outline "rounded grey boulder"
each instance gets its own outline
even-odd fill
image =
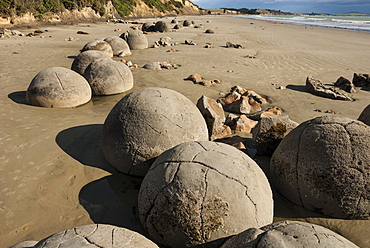
[[[71,67],[72,70],[82,75],[83,77],[86,68],[94,59],[103,58],[111,58],[106,53],[96,50],[88,50],[79,54],[74,60]]]
[[[184,142],[196,140],[208,140],[208,133],[206,123],[198,109],[191,101],[181,94],[173,90],[162,88],[146,88],[132,92],[121,99],[112,109],[106,119],[103,127],[102,136],[102,149],[106,160],[120,171],[132,175],[144,176],[156,157],[166,150]]]
[[[50,67],[40,72],[34,77],[29,86],[26,93],[26,100],[28,104],[44,107],[64,108],[75,107],[82,105],[90,101],[91,99],[92,92],[89,84],[84,77],[76,72],[66,68],[60,67]]]
[[[220,248],[244,248],[248,247],[253,248],[261,247],[268,248],[282,247],[286,248],[307,247],[319,247],[353,248],[358,247],[350,241],[338,234],[328,229],[321,226],[309,223],[296,221],[281,221],[259,228],[251,228],[231,238],[224,243]]]
[[[113,51],[111,45],[107,42],[103,40],[99,39],[87,42],[81,50],[81,52],[83,52],[89,50],[97,50],[106,53],[108,56],[113,57]]]
[[[154,27],[155,25],[153,23],[153,22],[148,21],[150,22],[145,22],[142,26],[142,31],[150,32],[154,31]]]
[[[323,116],[304,122],[290,132],[281,142],[271,158],[270,167],[271,178],[279,192],[289,200],[296,204],[325,215],[339,218],[362,219],[369,219],[370,213],[370,127],[359,121],[344,117],[336,116]]]
[[[140,221],[151,240],[166,247],[192,247],[198,245],[210,244],[215,245],[223,239],[252,227],[260,227],[271,223],[273,219],[273,202],[271,188],[264,173],[254,161],[244,153],[229,145],[208,141],[201,142],[186,142],[166,151],[157,158],[144,178],[139,192],[138,203]]]
[[[359,117],[358,120],[361,121],[366,124],[370,126],[370,103],[362,112]]]
[[[131,31],[121,34],[121,36],[120,37],[124,39],[128,44],[131,50],[140,50],[148,48],[148,42],[147,38],[143,33],[142,31],[138,30],[129,30]]]
[[[123,63],[115,61],[109,58],[100,58],[102,59],[97,59],[90,63],[90,64],[85,71],[84,76],[90,85],[91,86],[93,95],[109,95],[121,93],[131,89],[134,85],[132,73],[128,66]]]
[[[183,22],[183,26],[186,27],[192,26],[194,24],[192,22],[188,20],[184,20]]]
[[[21,242],[10,247],[8,248],[33,248],[34,246],[35,245],[39,242],[37,241],[24,241],[22,242]]]
[[[160,21],[156,22],[154,29],[154,31],[159,32],[169,32],[171,31],[171,27],[169,23],[163,21]]]
[[[158,248],[158,246],[154,243],[142,235],[138,233],[125,228],[123,228],[105,224],[91,224],[66,230],[52,235],[42,240],[35,245],[34,248],[74,247],[83,248],[92,248],[96,247],[105,248],[120,248],[124,247],[151,248]]]
[[[131,52],[129,46],[125,40],[117,36],[110,36],[103,40],[106,42],[110,44],[112,48],[113,52],[113,55],[122,57],[131,55]]]

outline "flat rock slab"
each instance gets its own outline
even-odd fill
[[[328,87],[324,85],[321,81],[312,76],[308,76],[306,80],[306,90],[311,93],[315,95],[333,99],[348,101],[353,101],[350,97],[344,94],[343,94],[332,87]]]

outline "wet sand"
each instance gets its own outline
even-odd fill
[[[93,23],[82,23],[74,25],[33,26],[19,30],[26,34],[37,29],[49,31],[35,37],[15,37],[0,40],[2,55],[0,62],[1,103],[0,116],[0,231],[1,248],[26,240],[40,240],[51,234],[77,226],[93,223],[109,223],[140,231],[135,205],[141,179],[120,174],[104,160],[100,147],[100,136],[102,125],[111,108],[127,93],[105,97],[97,97],[87,104],[73,109],[50,109],[30,106],[25,103],[25,92],[33,77],[42,70],[54,66],[70,67],[74,58],[85,43],[94,39],[121,34],[135,24]],[[173,42],[179,42],[174,53],[167,52],[169,48],[161,47],[132,52],[131,56],[125,58],[142,67],[146,63],[155,61],[176,63],[182,66],[175,70],[149,71],[142,68],[132,69],[135,85],[131,91],[150,86],[165,87],[179,91],[195,103],[203,95],[217,99],[221,93],[225,93],[236,84],[268,97],[272,105],[280,107],[295,121],[299,123],[318,116],[326,115],[325,111],[332,111],[339,115],[357,119],[363,109],[369,104],[370,92],[361,90],[350,95],[357,101],[349,102],[332,100],[305,93],[305,80],[308,75],[313,75],[329,85],[342,75],[351,80],[353,73],[369,73],[370,64],[369,33],[283,24],[225,16],[195,16],[177,18],[193,20],[203,24],[203,28],[186,28],[170,33],[151,33],[147,35],[150,46],[161,37],[171,37]],[[286,219],[301,220],[323,225],[341,234],[361,247],[370,247],[370,221],[344,220],[329,218],[293,205],[275,193],[275,221]],[[194,73],[198,73],[206,79],[220,79],[221,84],[210,87],[196,85],[183,79]],[[256,161],[266,170],[269,157],[257,157]],[[244,49],[224,48],[227,41],[243,45]],[[215,29],[215,34],[204,34],[207,28]],[[198,44],[193,46],[183,44],[186,39]],[[79,30],[89,32],[88,36],[76,34]],[[213,48],[203,48],[207,42],[214,43]],[[78,41],[66,41],[69,37],[78,38]],[[286,86],[284,90],[278,90],[277,86]]]

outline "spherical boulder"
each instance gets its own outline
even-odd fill
[[[171,27],[169,23],[163,21],[160,21],[156,22],[154,29],[154,31],[159,32],[169,32],[171,31]]]
[[[64,108],[75,107],[82,105],[90,101],[92,93],[89,84],[84,77],[76,72],[66,68],[60,67],[50,67],[40,72],[34,77],[29,86],[26,93],[26,100],[28,104],[44,107]]]
[[[184,28],[185,27],[189,27],[193,25],[191,21],[187,20],[184,20],[183,23]]]
[[[125,40],[117,36],[110,36],[103,40],[106,42],[110,44],[112,48],[113,52],[113,55],[122,57],[131,55],[131,52],[129,46]]]
[[[147,38],[143,33],[142,31],[138,30],[129,30],[131,31],[121,34],[121,36],[120,37],[124,39],[128,44],[131,50],[140,50],[148,48],[148,42]]]
[[[304,122],[290,132],[281,142],[272,156],[270,167],[271,178],[279,192],[289,200],[296,204],[325,215],[339,218],[362,219],[370,219],[370,127],[359,121],[344,117],[336,116],[323,116]]]
[[[71,67],[72,70],[82,75],[84,75],[85,70],[90,63],[95,59],[102,58],[111,58],[106,53],[96,50],[88,50],[79,54],[74,60]]]
[[[85,44],[81,51],[82,52],[89,50],[96,50],[101,51],[107,54],[108,56],[113,57],[113,51],[111,45],[107,42],[101,39],[97,39],[89,42]]]
[[[359,117],[358,120],[361,121],[366,124],[370,126],[370,103],[362,112]]]
[[[309,223],[296,221],[281,221],[259,228],[251,228],[231,238],[224,243],[220,248],[242,248],[249,247],[254,248],[261,247],[268,248],[283,247],[287,248],[304,247],[315,247],[319,248],[322,247],[351,248],[359,247],[350,241],[338,234],[328,229],[321,226]]]
[[[139,192],[138,203],[140,222],[152,240],[166,247],[191,247],[208,243],[215,245],[228,236],[237,234],[246,229],[253,227],[260,227],[272,223],[273,217],[273,202],[271,188],[264,173],[254,161],[244,153],[229,145],[209,141],[197,142],[193,141],[181,144],[165,152],[158,157],[149,170],[143,181]]]
[[[103,127],[102,138],[102,149],[106,160],[120,171],[126,173],[140,176],[144,176],[156,157],[166,150],[184,142],[196,140],[208,140],[208,133],[206,123],[198,109],[191,101],[181,94],[173,90],[162,88],[149,87],[131,93],[122,98],[112,109],[106,119]]]
[[[104,224],[90,224],[63,231],[52,235],[38,242],[33,248],[63,247],[69,247],[88,248],[93,247],[110,248],[114,247],[118,248],[125,247],[140,248],[144,247],[149,248],[158,248],[158,246],[154,243],[142,235],[138,233],[125,228]]]
[[[91,86],[93,95],[109,95],[121,93],[131,89],[134,85],[132,73],[128,66],[123,63],[113,60],[109,58],[100,58],[102,59],[97,59],[90,63],[90,64],[85,71],[84,76],[90,85]]]
[[[154,22],[145,22],[142,26],[142,31],[149,32],[153,32],[154,30],[154,26],[156,26],[152,23]]]

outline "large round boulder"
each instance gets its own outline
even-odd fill
[[[100,58],[102,59],[97,59],[90,63],[90,64],[85,71],[84,76],[90,85],[91,86],[93,95],[109,95],[121,93],[131,89],[134,85],[132,73],[128,66],[123,63],[113,60],[109,58]]]
[[[369,219],[370,213],[370,127],[359,121],[344,117],[336,116],[323,116],[304,122],[290,132],[281,142],[273,154],[270,165],[271,178],[278,190],[289,200],[296,204],[325,215],[340,218],[363,219]]]
[[[37,106],[46,107],[63,108],[76,107],[84,104],[90,101],[91,99],[92,92],[89,84],[84,77],[76,72],[66,68],[60,67],[50,67],[40,72],[34,77],[29,86],[26,93],[26,99],[27,103]]]
[[[85,44],[81,51],[82,52],[89,50],[96,50],[101,51],[107,54],[108,56],[113,57],[113,51],[111,45],[107,42],[101,39],[96,39]]]
[[[244,248],[248,247],[253,248],[261,247],[268,248],[284,247],[285,248],[308,247],[313,247],[322,248],[326,247],[347,248],[355,248],[359,247],[340,235],[328,229],[321,226],[309,223],[296,221],[281,221],[259,228],[251,228],[231,238],[224,243],[220,248]]]
[[[366,124],[370,126],[370,103],[362,112],[359,117],[358,120],[361,121]]]
[[[158,248],[158,246],[154,243],[142,235],[138,233],[125,228],[104,224],[91,224],[63,231],[52,235],[38,242],[33,248],[41,248],[64,247],[89,248],[93,247],[108,248],[118,248],[125,247],[140,248],[144,247],[149,248]]]
[[[95,59],[102,58],[111,58],[106,53],[96,50],[88,50],[79,54],[74,60],[72,64],[71,69],[82,75],[84,75],[85,70],[90,63]]]
[[[198,109],[191,101],[181,94],[173,90],[162,88],[146,88],[133,92],[127,95],[118,102],[110,112],[105,121],[102,134],[102,147],[104,155],[108,162],[122,172],[134,175],[144,176],[156,157],[166,150],[184,142],[196,140],[208,140],[208,133],[206,123]]]
[[[113,55],[122,57],[131,55],[131,52],[129,46],[125,40],[117,36],[111,36],[104,39],[105,42],[109,43],[112,48],[113,52]]]
[[[254,161],[244,153],[229,145],[209,141],[197,142],[193,141],[181,144],[165,152],[156,159],[144,179],[139,192],[138,201],[139,216],[142,225],[152,240],[166,247],[191,247],[208,243],[216,244],[228,236],[237,234],[251,227],[260,227],[272,223],[273,219],[273,202],[271,189],[268,181],[264,173]]]
[[[123,33],[120,37],[124,39],[128,44],[131,50],[140,50],[148,48],[148,42],[147,38],[143,33],[142,31],[138,30],[131,30],[128,32]]]
[[[163,21],[159,21],[155,23],[154,31],[159,32],[170,32],[171,30],[171,25],[168,23]]]

